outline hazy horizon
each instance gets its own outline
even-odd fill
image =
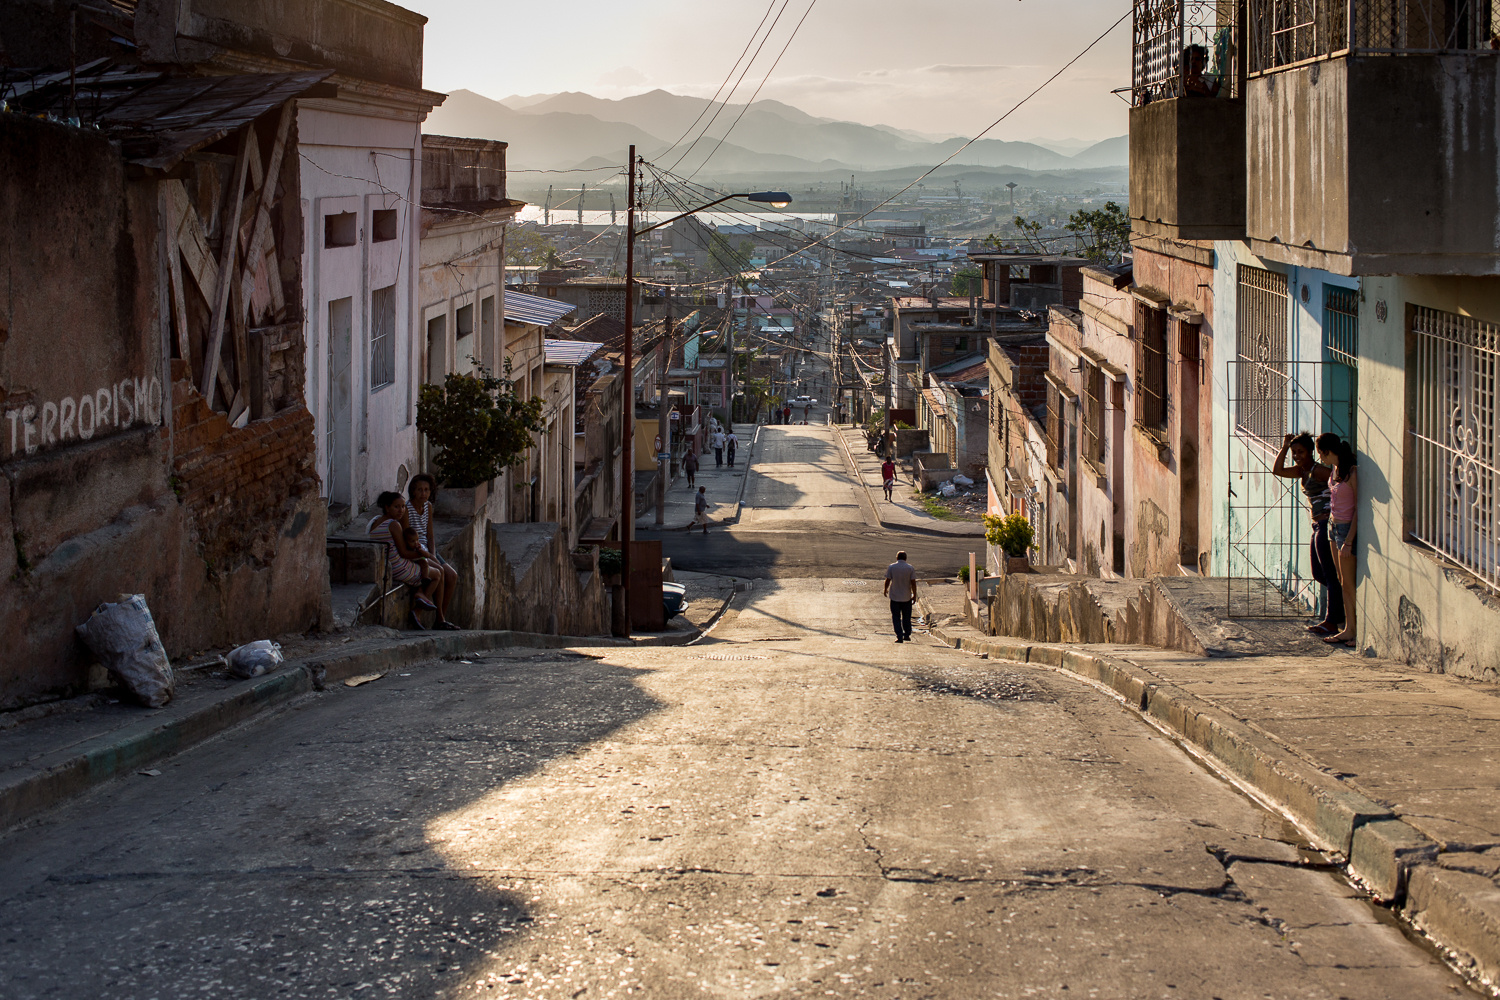
[[[947,0],[924,23],[903,0],[819,0],[757,98],[780,101],[813,116],[937,135],[974,135],[1071,58],[1130,7],[1127,0]],[[417,0],[409,6],[427,16],[425,85],[439,91],[466,89],[498,102],[513,97],[578,91],[613,101],[659,89],[683,96],[712,98],[768,8],[762,5],[692,4],[684,0],[635,0],[628,11],[604,0],[577,0],[563,26],[551,9],[460,0]],[[1129,25],[1124,25],[987,137],[997,139],[1095,142],[1127,133],[1127,108],[1111,91],[1129,83]],[[749,100],[809,4],[792,0],[731,100],[737,104]],[[1025,61],[1006,62],[996,51],[1025,53]],[[511,40],[485,49],[474,40],[495,38]],[[767,25],[784,5],[776,0]]]

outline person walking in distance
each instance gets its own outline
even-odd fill
[[[892,460],[886,458],[881,467],[881,473],[885,498],[888,501],[892,501],[896,477],[896,466]]]
[[[729,467],[733,468],[735,465],[735,460],[738,442],[738,439],[731,426],[731,428],[725,440],[725,445],[727,453],[727,460]]]
[[[885,576],[884,593],[889,600],[893,624],[897,643],[910,641],[912,636],[912,610],[916,592],[916,577],[914,568],[907,561],[907,552],[898,551],[895,562],[888,566]]]
[[[709,521],[708,512],[710,504],[706,497],[706,486],[700,486],[695,497],[695,516],[691,526],[701,526],[704,534],[708,534],[708,525]]]
[[[686,477],[688,485],[691,489],[695,484],[695,478],[699,465],[696,444],[690,446],[683,460],[682,467]]]
[[[782,411],[782,425],[790,425],[792,410],[790,404],[784,404]]]
[[[726,438],[722,429],[715,427],[711,435],[710,442],[715,454],[716,468],[723,467],[724,450]]]

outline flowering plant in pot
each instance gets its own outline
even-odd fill
[[[479,488],[522,459],[533,442],[532,435],[544,429],[541,419],[543,402],[539,397],[524,400],[515,393],[507,362],[506,377],[497,377],[482,368],[471,374],[450,373],[441,385],[427,384],[420,387],[415,423],[435,451],[433,459],[441,484],[451,490],[467,490]]]
[[[1006,569],[1010,572],[1025,572],[1029,565],[1026,556],[1034,541],[1034,529],[1025,516],[1017,513],[1004,516],[987,514],[983,516],[986,541],[1004,551],[1008,557]]]

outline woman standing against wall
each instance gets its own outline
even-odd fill
[[[1351,446],[1335,434],[1325,433],[1316,440],[1321,461],[1334,467],[1329,479],[1330,509],[1329,537],[1337,565],[1345,606],[1345,624],[1341,631],[1324,639],[1326,643],[1353,647],[1356,639],[1356,600],[1355,580],[1357,560],[1355,547],[1358,489],[1356,456]]]
[[[1325,613],[1321,622],[1308,628],[1309,632],[1324,638],[1343,630],[1345,617],[1343,590],[1328,535],[1330,497],[1328,486],[1331,469],[1314,458],[1315,443],[1311,433],[1303,432],[1297,435],[1285,434],[1283,446],[1276,458],[1274,473],[1279,477],[1298,480],[1310,507],[1312,522],[1310,545],[1311,574],[1324,590]],[[1284,463],[1289,454],[1292,460],[1290,465]]]

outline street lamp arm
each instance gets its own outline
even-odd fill
[[[633,235],[642,235],[690,216],[735,199],[744,199],[754,202],[771,204],[774,208],[784,208],[792,202],[791,196],[783,192],[756,192],[731,194],[644,228],[633,230]]]

